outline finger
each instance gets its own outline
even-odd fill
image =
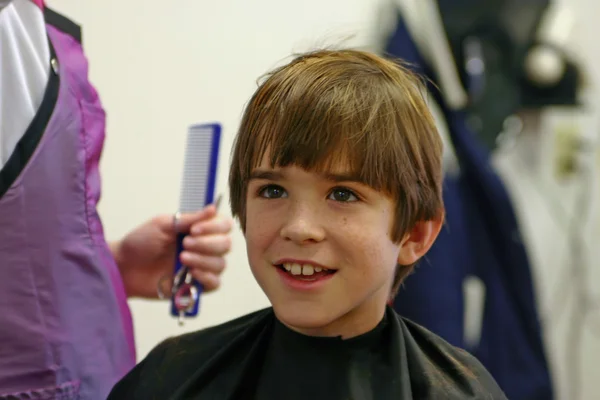
[[[192,276],[200,283],[202,284],[204,292],[210,292],[215,290],[219,288],[221,281],[219,276],[215,274],[207,272],[197,270],[195,271],[191,271]]]
[[[186,251],[182,252],[180,257],[182,264],[188,267],[190,271],[195,271],[208,272],[216,274],[221,274],[225,268],[226,262],[224,257],[216,256],[209,256]]]
[[[229,233],[231,230],[233,225],[233,221],[229,218],[221,217],[217,217],[210,219],[205,219],[201,221],[196,222],[191,226],[190,232],[192,235],[221,234]]]
[[[183,246],[186,251],[197,254],[209,256],[222,256],[228,253],[231,248],[231,237],[228,235],[219,234],[217,235],[205,235],[196,237],[188,236],[184,238]]]
[[[174,227],[175,231],[183,233],[190,232],[191,226],[199,222],[209,220],[216,215],[216,207],[213,205],[211,205],[197,212],[191,213],[184,213],[178,214],[178,217],[175,222]]]

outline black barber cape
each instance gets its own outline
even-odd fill
[[[454,399],[467,400],[476,399],[497,400],[506,398],[493,379],[477,360],[467,353],[452,346],[424,328],[402,318],[388,306],[383,321],[373,330],[360,336],[345,340],[333,337],[309,337],[291,330],[277,320],[271,307],[215,327],[169,339],[160,344],[137,366],[113,388],[108,400],[322,400],[372,400],[403,399],[435,400]]]

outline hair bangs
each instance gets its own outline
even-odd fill
[[[394,186],[389,178],[395,171],[397,155],[391,154],[394,150],[391,137],[397,130],[394,119],[395,111],[384,95],[373,96],[373,91],[364,90],[367,83],[350,79],[340,79],[333,85],[329,84],[326,88],[321,87],[318,78],[301,83],[291,80],[276,85],[277,91],[263,86],[264,93],[256,93],[265,107],[253,108],[256,115],[248,115],[248,121],[261,121],[252,125],[250,134],[255,139],[249,143],[247,165],[242,169],[250,172],[264,162],[265,156],[271,168],[295,165],[308,171],[321,172],[343,172],[352,176],[366,185],[392,194]]]

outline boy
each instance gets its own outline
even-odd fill
[[[386,305],[412,267],[430,248],[442,225],[444,212],[441,198],[442,144],[422,95],[421,83],[399,65],[363,51],[346,50],[311,52],[272,72],[257,90],[246,109],[234,147],[230,176],[231,207],[246,236],[248,257],[252,272],[273,306],[219,326],[165,341],[113,389],[110,399],[468,399],[505,399],[504,395],[484,368],[471,356],[411,322],[402,319]]]

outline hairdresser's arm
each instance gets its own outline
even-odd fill
[[[128,297],[157,298],[157,281],[166,274],[172,274],[174,265],[177,232],[190,232],[184,241],[184,251],[181,255],[182,262],[189,267],[193,277],[203,284],[205,291],[212,291],[220,287],[220,277],[226,265],[225,256],[230,251],[231,245],[230,233],[232,226],[231,220],[218,215],[214,206],[210,206],[198,213],[183,215],[177,227],[173,225],[173,215],[160,215],[139,226],[120,240],[108,244],[121,273]]]

